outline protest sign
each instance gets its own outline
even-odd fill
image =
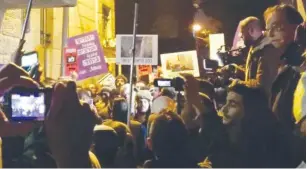
[[[140,65],[138,66],[137,67],[137,75],[138,77],[146,75],[149,75],[152,71],[152,66],[150,65]]]
[[[68,41],[67,46],[70,47],[76,47],[77,51],[78,74],[78,80],[82,80],[91,77],[99,75],[108,72],[107,64],[106,64],[103,52],[100,44],[98,35],[96,31],[93,31],[88,33],[73,37],[69,38]]]
[[[220,34],[211,34],[209,35],[210,49],[210,59],[218,61],[219,65],[219,66],[223,66],[223,63],[221,59],[218,55],[217,53],[219,49],[223,48],[225,45],[225,41],[224,34],[222,33],[218,33]]]
[[[136,39],[135,52],[135,65],[157,65],[158,63],[158,36],[156,35],[137,35]],[[116,62],[117,64],[126,65],[131,65],[132,63],[132,50],[131,52],[133,41],[133,36],[131,35],[117,35],[116,38]]]
[[[193,75],[196,77],[200,76],[199,75],[199,69],[197,56],[197,52],[195,51],[187,51],[183,52],[180,52],[164,54],[161,54],[161,61],[162,67],[163,77],[168,78],[172,78],[180,76],[180,73],[188,73]]]
[[[65,48],[64,51],[65,67],[65,76],[70,76],[72,72],[77,72],[77,66],[78,68],[77,59],[77,49],[75,48]]]
[[[115,77],[110,73],[107,74],[102,78],[98,81],[99,84],[103,86],[107,86],[110,87],[115,88]]]

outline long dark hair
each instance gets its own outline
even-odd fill
[[[275,135],[277,132],[277,122],[275,117],[269,107],[267,98],[263,89],[259,88],[253,88],[238,84],[230,88],[228,90],[241,95],[243,99],[244,113],[245,113],[241,124],[241,139],[244,149],[246,153],[245,160],[247,166],[259,167],[264,166],[270,167],[275,162],[271,159],[276,157],[272,154],[275,154],[274,146],[276,139]]]
[[[239,85],[233,85],[235,86],[229,88],[229,92],[231,91],[237,93],[241,95],[243,99],[244,113],[245,111],[244,117],[242,121],[243,128],[246,129],[254,131],[263,129],[265,127],[269,127],[266,125],[271,125],[276,120],[275,117],[271,111],[269,107],[268,100],[263,89],[259,88],[253,88],[237,84]]]
[[[128,105],[127,101],[123,98],[115,98],[113,102],[112,115],[113,120],[115,120],[126,124],[127,122],[128,106]]]

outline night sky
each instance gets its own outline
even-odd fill
[[[195,50],[195,42],[190,27],[193,22],[193,19],[195,11],[192,0],[140,0],[139,25],[138,34],[159,34],[159,53],[167,53],[191,50]],[[262,19],[263,13],[267,7],[276,4],[278,0],[204,0],[204,2],[201,6],[207,16],[208,15],[220,21],[223,25],[221,32],[225,33],[226,44],[231,47],[234,35],[239,21],[248,16],[255,16]],[[132,34],[134,5],[134,0],[116,0],[116,34]]]
[[[261,19],[262,21],[263,17],[263,13],[267,7],[277,4],[278,0],[208,0],[206,1],[201,6],[201,7],[207,15],[211,16],[221,21],[223,25],[223,29],[222,32],[224,32],[226,36],[226,41],[227,45],[231,45],[237,26],[240,20],[244,19],[246,17],[251,16],[255,16]]]

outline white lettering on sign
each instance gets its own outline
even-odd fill
[[[66,48],[66,53],[75,53],[76,51],[76,49],[74,48],[68,48],[67,50]]]
[[[89,35],[87,36],[75,39],[75,44],[78,45],[89,42],[95,40],[95,36],[93,35]]]
[[[95,57],[83,60],[82,63],[83,67],[86,67],[97,63],[101,62],[101,61],[99,56],[97,56]]]
[[[152,58],[136,58],[135,61],[135,65],[145,65],[149,64],[148,65],[152,64],[153,60]],[[132,59],[130,58],[122,58],[121,63],[125,64],[126,65],[130,64],[132,63]]]
[[[98,49],[96,45],[95,46],[87,47],[89,48],[79,49],[77,53],[78,53],[78,56],[86,54],[93,52],[96,52]]]
[[[88,42],[90,43],[86,43],[81,45],[83,47],[81,48],[86,48],[91,46],[95,46],[97,45],[93,42]]]
[[[123,58],[122,61],[123,62],[127,64],[132,64],[130,62],[133,60],[128,58]]]
[[[99,54],[96,52],[94,53],[92,53],[85,56],[88,58],[89,58],[97,56]]]
[[[136,59],[135,62],[137,64],[143,64],[144,62],[143,58],[139,58],[141,59]]]
[[[150,58],[145,58],[144,62],[148,64],[151,64],[152,63],[152,59]]]
[[[78,74],[81,75],[86,74],[88,72],[86,70],[82,70],[81,72],[80,70]]]
[[[90,71],[91,72],[102,69],[102,66],[100,65],[96,65],[98,66],[91,66]]]

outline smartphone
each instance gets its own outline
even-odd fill
[[[19,87],[17,88],[13,88],[8,94],[8,109],[6,110],[6,114],[8,118],[12,121],[19,121],[17,122],[26,121],[44,121],[46,114],[49,110],[51,99],[52,88],[39,89],[35,89],[23,88]]]
[[[38,63],[38,53],[34,51],[34,52],[25,53],[21,58],[21,64],[22,68],[23,68],[27,71],[29,71],[32,66]]]

